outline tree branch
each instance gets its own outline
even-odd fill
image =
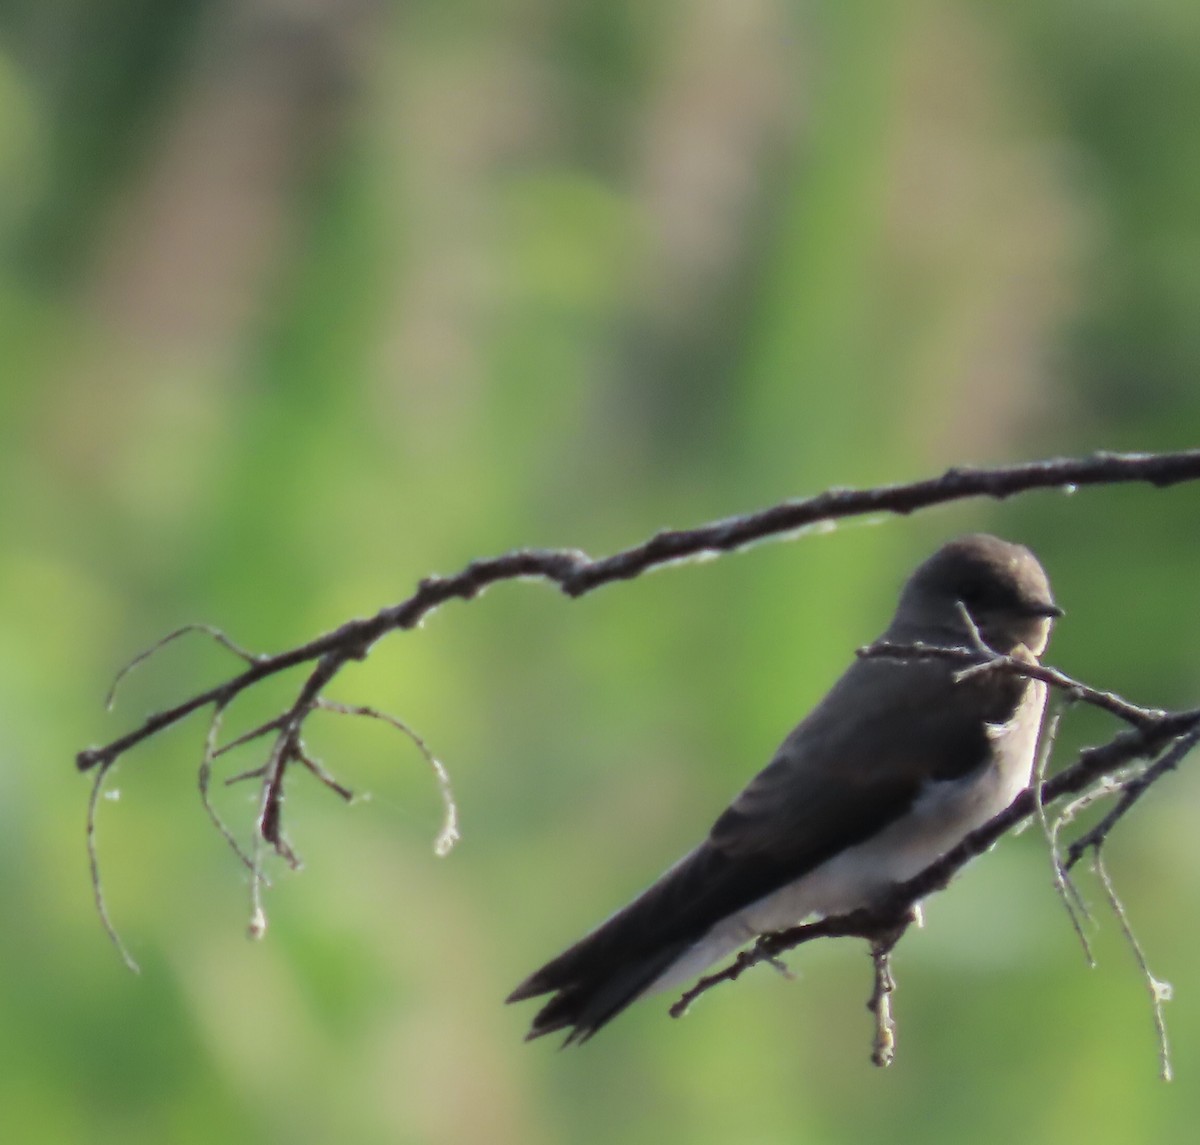
[[[516,550],[493,558],[474,561],[455,575],[426,577],[412,596],[368,618],[353,620],[312,641],[273,656],[252,657],[251,666],[237,676],[147,718],[143,724],[104,746],[87,748],[76,755],[76,765],[82,771],[112,763],[131,748],[208,705],[225,705],[255,683],[301,664],[329,658],[314,675],[321,687],[349,661],[364,659],[376,641],[393,630],[415,628],[424,617],[451,599],[469,600],[499,581],[534,578],[556,583],[567,596],[578,597],[610,583],[638,576],[649,570],[702,555],[734,551],[767,539],[784,537],[821,522],[884,512],[904,515],[929,506],[981,496],[1002,499],[1027,490],[1053,488],[1068,490],[1090,485],[1147,482],[1159,487],[1200,479],[1200,449],[1162,454],[1097,454],[1081,459],[1054,459],[995,469],[951,468],[938,478],[862,490],[832,489],[807,499],[781,503],[765,510],[722,520],[689,530],[664,530],[641,544],[597,560],[578,550]],[[215,629],[202,628],[244,656],[249,656]],[[129,666],[146,658],[142,653]]]
[[[556,585],[570,598],[683,561],[736,551],[766,540],[790,538],[814,526],[851,517],[887,513],[905,515],[930,506],[977,497],[1004,498],[1030,490],[1146,482],[1158,487],[1200,479],[1200,449],[1162,454],[1097,454],[1084,458],[1047,460],[993,469],[955,468],[927,480],[867,489],[838,489],[685,530],[666,530],[633,547],[596,560],[579,550],[521,549],[471,563],[454,575],[426,577],[407,599],[276,655],[253,655],[211,625],[190,625],[175,631],[130,661],[115,678],[109,700],[127,673],[170,642],[190,632],[204,632],[246,663],[239,674],[157,713],[108,744],[79,751],[75,762],[80,771],[97,770],[88,807],[87,837],[97,909],[111,938],[132,965],[107,914],[101,889],[94,823],[105,774],[131,749],[205,708],[212,710],[197,778],[205,810],[251,873],[252,935],[264,932],[262,852],[265,844],[293,865],[297,860],[283,833],[283,793],[289,768],[298,763],[344,799],[350,795],[306,750],[300,734],[309,716],[322,709],[383,719],[409,735],[435,771],[447,814],[435,849],[444,854],[457,836],[456,813],[444,768],[416,733],[395,717],[367,708],[337,705],[325,698],[325,689],[347,663],[365,659],[376,642],[391,632],[416,628],[426,616],[451,599],[470,600],[501,580],[540,579]],[[1118,803],[1098,825],[1071,845],[1065,864],[1053,857],[1061,878],[1086,849],[1098,855],[1109,832],[1151,784],[1170,771],[1200,738],[1200,711],[1166,712],[1137,705],[1073,679],[1052,668],[989,653],[987,649],[889,645],[881,642],[859,651],[859,655],[916,658],[935,656],[962,661],[962,675],[994,670],[1039,679],[1070,698],[1093,704],[1131,726],[1103,746],[1085,749],[1071,766],[1024,793],[1007,809],[923,871],[868,908],[764,936],[723,970],[702,979],[671,1009],[677,1015],[697,996],[721,982],[734,980],[749,967],[818,937],[859,936],[872,942],[876,969],[877,1059],[891,1059],[889,954],[922,898],[946,885],[957,871],[1015,825],[1059,798],[1091,789],[1086,799],[1119,793]],[[274,736],[263,763],[235,778],[259,780],[260,794],[253,847],[244,852],[212,807],[208,794],[213,761],[233,747],[264,736]],[[232,700],[262,681],[305,663],[312,666],[291,704],[273,718],[221,745],[218,741],[221,719]],[[1116,770],[1157,755],[1157,760],[1115,780],[1107,777]]]
[[[963,662],[964,667],[955,678],[961,681],[980,671],[994,671],[1039,680],[1063,692],[1070,699],[1088,703],[1135,727],[1149,730],[1162,727],[1169,714],[1161,709],[1149,708],[1133,704],[1113,692],[1096,689],[1079,681],[1052,667],[1014,657],[976,649],[930,645],[925,643],[897,644],[883,639],[855,650],[859,658],[884,658],[905,660],[938,659]],[[1191,726],[1192,717],[1200,718],[1200,709],[1173,714],[1167,727]]]

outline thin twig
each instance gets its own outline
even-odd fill
[[[1157,978],[1152,972],[1143,949],[1134,931],[1123,903],[1116,890],[1103,858],[1101,845],[1093,845],[1094,867],[1123,933],[1129,945],[1141,972],[1151,1000],[1153,1017],[1159,1050],[1160,1076],[1165,1082],[1173,1079],[1173,1073],[1170,1049],[1163,1005],[1172,998],[1172,989],[1170,983]]]
[[[1137,705],[1110,691],[1094,688],[1054,668],[1029,659],[959,647],[936,645],[921,642],[905,643],[880,640],[855,650],[859,658],[882,658],[904,660],[936,659],[962,662],[966,666],[958,675],[960,679],[977,670],[996,671],[1041,681],[1073,698],[1105,711],[1136,728],[1159,728],[1168,717],[1189,726],[1200,718],[1200,710],[1181,713],[1168,713],[1160,709]]]
[[[230,787],[251,779],[261,779],[266,773],[268,768],[266,763],[264,763],[235,774],[226,778],[223,782],[226,787]]]
[[[200,623],[191,623],[176,629],[136,655],[117,672],[111,684],[105,700],[105,708],[110,711],[114,706],[119,685],[134,669],[151,658],[159,651],[182,636],[194,633],[203,633],[249,664],[256,664],[263,658],[246,650],[231,639],[220,629],[211,625]]]
[[[769,956],[764,958],[764,962],[777,972],[779,975],[787,981],[795,981],[797,977],[796,973],[779,957]]]
[[[264,765],[259,814],[256,821],[256,834],[262,841],[271,845],[276,854],[294,870],[300,867],[300,860],[285,838],[282,828],[282,805],[284,796],[283,781],[288,764],[294,756],[294,744],[289,730],[284,730],[278,736]],[[261,852],[256,852],[255,882],[262,881]]]
[[[354,801],[354,792],[336,779],[324,766],[319,760],[309,754],[302,743],[298,747],[298,760],[323,784],[348,803]]]
[[[891,997],[895,990],[896,984],[891,969],[891,954],[896,942],[873,942],[870,949],[874,975],[873,990],[866,1006],[875,1017],[875,1031],[872,1048],[872,1063],[883,1069],[892,1065],[895,1057],[896,1025],[892,1012]]]
[[[288,713],[283,713],[272,718],[241,734],[214,750],[214,759],[281,728],[288,718]],[[218,700],[219,705],[224,702]]]
[[[87,808],[86,827],[86,840],[94,902],[97,913],[107,935],[128,969],[135,973],[140,973],[140,967],[126,947],[109,915],[104,894],[98,858],[96,823],[96,813],[108,767],[101,767],[96,771]]]
[[[785,930],[762,935],[750,947],[739,952],[729,964],[717,971],[702,977],[681,995],[668,1011],[673,1018],[681,1017],[696,999],[722,982],[734,981],[752,967],[762,962],[769,962],[787,951],[820,938],[856,937],[874,941],[896,934],[897,930],[906,927],[915,920],[906,892],[907,883],[893,888],[893,892],[870,908],[862,908],[839,915],[832,915]]]
[[[1061,719],[1064,703],[1070,702],[1069,698],[1055,705],[1048,717],[1040,741],[1034,770],[1033,787],[1038,821],[1047,844],[1054,885],[1090,968],[1095,968],[1096,962],[1090,942],[1084,929],[1084,920],[1092,921],[1068,873],[1063,867],[1058,839],[1059,819],[1052,825],[1048,817],[1044,797],[1044,788],[1048,763]]]
[[[995,662],[1000,655],[985,642],[973,617],[963,601],[957,600],[956,608],[964,622],[971,644],[975,652],[983,658],[983,663],[964,670],[960,675],[964,677],[966,673],[988,665]]]
[[[400,731],[417,747],[434,774],[443,804],[443,825],[435,840],[434,849],[436,855],[443,857],[449,854],[460,838],[458,809],[449,775],[443,763],[436,756],[422,737],[405,723],[393,715],[368,706],[342,704],[322,698],[316,704],[320,709],[342,714],[369,718],[383,721]]]
[[[202,760],[198,773],[198,786],[202,804],[211,821],[237,857],[249,870],[254,871],[253,861],[243,849],[212,803],[210,795],[210,784],[213,764],[220,751],[217,746],[224,706],[218,703],[214,708],[205,742]]]
[[[262,857],[263,841],[260,834],[254,836],[250,883],[250,917],[247,926],[247,937],[254,941],[261,940],[266,934],[268,923],[262,900],[262,892],[265,881],[262,874]]]
[[[1070,844],[1065,862],[1065,868],[1068,872],[1089,848],[1097,848],[1107,837],[1117,823],[1161,776],[1176,769],[1183,758],[1192,751],[1200,740],[1200,725],[1190,733],[1182,736],[1155,762],[1135,777],[1122,784],[1119,801],[1096,825]]]

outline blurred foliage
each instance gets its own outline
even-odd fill
[[[571,1055],[519,1043],[529,1014],[499,1003],[525,973],[627,898],[684,850],[887,615],[899,580],[944,535],[985,527],[1034,545],[1069,611],[1051,655],[1064,669],[1148,703],[1194,704],[1200,683],[1193,533],[1200,491],[1131,488],[980,503],[808,537],[625,584],[571,604],[540,586],[508,585],[390,641],[337,685],[341,697],[394,710],[426,736],[453,769],[466,837],[446,862],[432,857],[438,798],[421,760],[393,732],[329,717],[312,734],[338,775],[375,798],[345,808],[299,776],[286,809],[306,872],[276,872],[266,941],[245,943],[246,883],[194,798],[202,726],[182,727],[123,762],[99,824],[111,909],[145,971],[129,976],[104,942],[90,903],[82,829],[86,787],[71,755],[231,668],[219,649],[181,643],[128,683],[114,718],[98,710],[112,668],[170,627],[206,619],[256,649],[275,650],[404,596],[417,577],[518,545],[577,545],[602,554],[666,524],[687,525],[826,487],[907,479],[956,463],[1195,443],[1200,404],[1200,8],[1192,0],[783,4],[778,0],[504,2],[9,0],[0,10],[0,361],[0,1137],[17,1142],[791,1142],[1192,1141],[1200,1107],[1194,768],[1160,786],[1114,842],[1111,863],[1157,973],[1178,987],[1169,1011],[1179,1084],[1157,1083],[1149,1004],[1113,922],[1098,908],[1100,969],[1088,974],[1052,892],[1037,832],[1007,840],[940,899],[898,954],[899,1062],[886,1074],[869,1067],[868,962],[851,944],[802,951],[795,985],[764,972],[711,995],[681,1024],[652,999]],[[1063,751],[1108,734],[1103,719],[1070,713]],[[244,834],[254,813],[248,791],[230,789],[221,806]],[[229,714],[244,727],[286,694],[274,686]]]

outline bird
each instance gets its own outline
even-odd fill
[[[864,658],[857,658],[714,823],[706,838],[637,897],[522,982],[506,999],[510,1003],[550,994],[532,1020],[526,1041],[566,1029],[564,1046],[585,1042],[638,998],[680,987],[758,936],[816,917],[842,913],[878,902],[891,886],[918,873],[1007,806],[1029,784],[1046,701],[1044,682],[995,671],[960,676],[962,665],[943,658]],[[980,647],[1035,663],[1046,648],[1053,622],[1065,614],[1054,600],[1047,574],[1030,548],[978,532],[949,540],[918,566],[903,585],[894,615],[880,639],[891,643]]]

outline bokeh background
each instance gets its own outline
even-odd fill
[[[796,954],[797,983],[760,971],[671,1022],[662,999],[643,1003],[579,1052],[520,1043],[531,1010],[500,1004],[510,987],[682,854],[887,615],[902,576],[944,536],[988,528],[1035,546],[1069,611],[1052,648],[1053,663],[1145,703],[1196,704],[1200,689],[1196,488],[1052,492],[857,525],[658,574],[571,603],[541,585],[508,584],[388,641],[336,683],[337,697],[390,709],[421,731],[454,773],[465,838],[447,860],[433,857],[439,802],[424,762],[396,732],[327,716],[311,741],[342,779],[373,797],[348,807],[298,775],[286,809],[304,872],[273,871],[267,939],[248,943],[245,873],[205,819],[194,792],[204,721],[194,720],[127,758],[100,810],[99,839],[112,913],[144,972],[125,971],[93,913],[82,829],[87,788],[71,757],[236,666],[199,637],[173,646],[128,683],[113,716],[100,705],[115,666],[177,624],[208,620],[253,649],[275,651],[405,596],[420,576],[520,545],[574,545],[600,555],[648,535],[830,487],[912,479],[953,464],[1195,444],[1200,413],[1200,7],[1192,0],[911,0],[675,0],[6,0],[0,11],[0,1134],[11,1142],[734,1143],[1192,1141],[1200,1114],[1199,773],[1192,767],[1159,786],[1112,843],[1110,862],[1156,972],[1177,987],[1169,1012],[1178,1082],[1161,1084],[1146,992],[1093,882],[1100,967],[1089,973],[1054,895],[1037,831],[1006,840],[936,901],[898,953],[899,1061],[886,1073],[869,1066],[868,963],[860,944],[828,944]],[[1060,739],[1064,753],[1112,731],[1105,719],[1071,712]],[[231,710],[231,730],[271,712],[294,677]],[[255,809],[249,790],[230,788],[219,804],[245,838]]]

